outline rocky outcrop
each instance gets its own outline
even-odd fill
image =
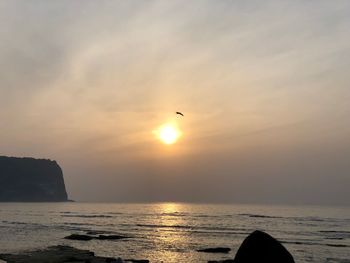
[[[104,240],[116,240],[129,238],[130,237],[119,235],[100,235],[94,238],[97,238],[95,239]]]
[[[20,158],[0,156],[0,202],[54,202],[67,201],[67,196],[62,171],[57,162],[45,159],[24,158]]]
[[[61,263],[74,263],[72,262],[81,263],[124,263],[128,262],[135,263],[149,263],[149,260],[143,259],[126,259],[124,260],[120,258],[105,257],[95,256],[94,252],[83,250],[68,246],[53,246],[47,248],[43,250],[39,250],[27,252],[20,254],[0,254],[0,260],[4,260],[8,263],[36,263],[40,262]]]
[[[255,262],[264,263],[294,263],[294,259],[284,246],[279,242],[271,236],[264,232],[260,231],[255,231],[247,237],[243,242],[237,252],[233,263],[251,263]]]
[[[214,261],[208,261],[208,263],[295,263],[293,257],[281,243],[268,234],[264,232],[257,230],[250,234],[243,242],[239,248],[234,259],[230,259]]]
[[[84,241],[89,241],[93,239],[93,236],[86,235],[80,234],[72,234],[63,238],[66,239],[73,240]]]
[[[53,246],[55,247],[50,247],[44,250],[39,250],[17,255],[11,254],[0,254],[0,259],[4,260],[8,263],[29,263],[48,262],[52,263],[75,262],[86,262],[95,263],[118,262],[124,262],[123,260],[119,259],[104,257],[99,257],[95,256],[93,252],[86,250],[82,250],[67,246]]]
[[[122,235],[94,235],[76,234],[72,234],[63,238],[65,239],[74,240],[85,241],[89,241],[93,239],[104,240],[117,240],[130,238],[130,237]]]

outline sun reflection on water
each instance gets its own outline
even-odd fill
[[[162,203],[157,206],[157,208],[159,216],[155,220],[154,225],[158,226],[156,229],[157,233],[157,237],[154,241],[155,248],[157,255],[155,258],[166,258],[168,262],[180,262],[180,252],[184,252],[188,249],[189,243],[188,234],[186,229],[187,223],[184,217],[182,216],[184,212],[184,208],[182,204],[176,203]]]
[[[182,205],[178,203],[161,203],[159,206],[162,213],[165,214],[170,213],[174,213],[181,212],[182,208],[181,210]]]

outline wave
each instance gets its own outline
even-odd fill
[[[191,229],[195,227],[191,226],[177,225],[164,225],[148,224],[137,224],[135,225],[140,227],[157,228],[176,228]]]
[[[350,231],[338,230],[321,230],[318,232],[325,233],[335,233],[346,234],[350,234]]]
[[[63,225],[66,225],[70,226],[68,225],[77,226],[98,226],[98,225],[91,223],[83,223],[69,222],[71,223],[64,222]]]
[[[115,216],[107,215],[90,215],[74,214],[65,214],[60,216],[65,217],[81,218],[111,218]]]
[[[170,232],[173,228],[174,231],[178,231],[179,229],[186,230],[193,233],[209,233],[207,234],[215,233],[220,234],[218,233],[225,234],[247,234],[251,233],[254,229],[242,228],[218,227],[199,226],[187,225],[174,225],[154,224],[136,224],[137,227],[148,228],[153,228],[168,229]],[[127,226],[134,227],[135,225],[126,224],[122,224],[123,226]]]
[[[253,218],[283,218],[285,217],[275,216],[262,215],[258,214],[251,214],[243,213],[238,215],[243,216],[245,216]]]
[[[349,247],[349,245],[341,244],[326,244],[326,246],[335,247]]]
[[[343,222],[348,222],[350,219],[344,218],[346,219],[332,218],[323,218],[314,216],[298,217],[291,217],[279,216],[275,216],[259,214],[242,213],[237,215],[242,216],[253,218],[281,219],[290,220],[304,223],[305,222],[334,222],[338,223]]]
[[[321,233],[325,240],[340,240],[349,239],[350,237],[350,231],[336,230],[322,230],[318,232]]]
[[[28,225],[31,223],[21,222],[11,221],[3,220],[2,223],[16,225]]]
[[[343,240],[346,238],[342,237],[327,237],[324,239],[328,240],[326,239],[331,240]]]
[[[330,263],[350,263],[350,260],[349,259],[337,258],[327,258],[327,261],[325,262]]]
[[[311,246],[315,245],[322,246],[337,247],[346,248],[344,247],[349,247],[349,245],[343,244],[338,244],[324,243],[309,241],[311,242],[299,241],[281,241],[281,243],[286,244],[303,245],[307,245]]]

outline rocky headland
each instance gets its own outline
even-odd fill
[[[45,159],[23,158],[0,156],[0,202],[61,202],[68,201],[62,170],[56,161]]]

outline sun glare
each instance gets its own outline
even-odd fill
[[[159,138],[163,143],[168,144],[174,144],[178,139],[180,137],[181,133],[174,124],[165,124],[159,128],[158,133]]]

